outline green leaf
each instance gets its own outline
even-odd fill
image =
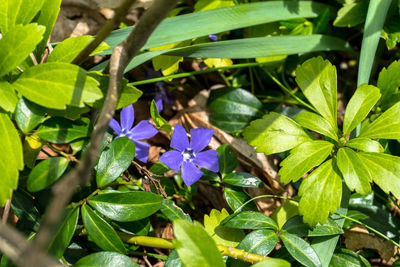
[[[184,213],[181,208],[178,207],[172,200],[164,199],[163,199],[161,203],[161,206],[160,211],[172,222],[176,220],[177,219],[184,219],[190,221],[188,222],[192,222],[191,217],[187,214]]]
[[[400,198],[400,157],[390,155],[381,153],[365,152],[356,153],[360,158],[364,165],[367,169],[372,177],[373,181],[386,193],[388,194],[391,192],[396,198]]]
[[[366,138],[359,137],[357,138],[351,139],[348,141],[347,141],[345,145],[348,147],[366,152],[382,152],[385,150],[384,149],[380,143],[376,141]]]
[[[345,2],[342,8],[339,9],[337,16],[333,23],[334,26],[339,27],[353,27],[364,22],[366,17],[368,8],[367,9],[368,2],[364,0],[360,0],[362,1]]]
[[[2,145],[0,151],[0,168],[2,171],[2,177],[0,180],[0,206],[4,206],[7,200],[11,198],[11,192],[17,188],[18,182],[19,170],[23,170],[23,157],[21,140],[19,135],[8,115],[0,111],[0,140],[2,140]]]
[[[270,154],[282,152],[289,150],[305,142],[312,140],[302,128],[301,126],[291,119],[283,115],[273,112],[272,112],[253,122],[248,127],[244,129],[243,136],[246,141],[251,145],[256,147],[256,152],[262,152],[268,155]]]
[[[393,94],[397,92],[400,85],[400,77],[397,75],[400,71],[400,62],[398,59],[397,61],[393,61],[387,68],[383,68],[379,74],[378,80],[377,83],[377,87],[379,88],[382,95],[381,102],[385,103],[390,101]]]
[[[289,219],[284,225],[281,229],[298,236],[310,236],[308,237],[324,236],[339,235],[343,233],[343,231],[339,225],[335,221],[330,218],[329,217],[327,221],[324,225],[318,224],[312,228],[308,225],[304,223],[301,216],[296,216]]]
[[[171,130],[172,126],[160,115],[155,102],[156,101],[152,100],[150,108],[150,114],[154,122],[157,129],[166,131],[169,134],[171,134]]]
[[[262,188],[264,187],[264,183],[257,177],[251,174],[244,172],[236,172],[234,173],[228,173],[228,174],[224,176],[223,181],[224,183],[236,186],[243,187],[251,187]]]
[[[153,193],[140,191],[134,191],[132,192],[100,194],[89,199],[89,204],[93,206],[98,212],[111,219],[118,221],[125,222],[139,220],[148,217],[159,210],[161,206],[162,197]]]
[[[68,38],[59,43],[54,49],[51,53],[47,59],[47,62],[59,62],[70,63],[79,55],[82,50],[94,40],[94,37],[89,35],[82,35],[84,36],[72,37]],[[109,47],[106,43],[102,42],[95,50],[91,55],[101,52],[109,48]]]
[[[97,246],[104,250],[108,251],[112,251],[119,252],[125,254],[126,250],[122,242],[117,234],[111,226],[103,219],[98,215],[87,205],[83,205],[81,209],[82,218],[84,226],[88,232],[89,238],[95,242]]]
[[[297,215],[298,215],[298,202],[293,200],[294,201],[286,201],[281,204],[274,212],[271,217],[277,224],[280,230],[286,222],[291,218]]]
[[[280,236],[281,240],[292,257],[305,266],[314,267],[322,266],[320,261],[317,255],[310,245],[305,241],[301,238],[295,235],[289,233],[285,231],[283,231]]]
[[[174,220],[174,234],[176,238],[173,242],[176,250],[180,258],[185,266],[198,267],[224,267],[225,265],[222,256],[218,250],[215,242],[209,235],[199,222],[195,221],[193,224],[185,220]]]
[[[316,169],[307,177],[303,180],[300,186],[299,193],[301,197],[299,205],[299,213],[303,216],[303,220],[311,226],[315,226],[318,222],[324,224],[328,218],[329,212],[334,213],[340,205],[342,190],[342,183],[340,173],[339,171],[331,159],[330,159]]]
[[[329,267],[369,267],[371,266],[365,258],[364,258],[360,255],[350,250],[342,248],[340,248],[333,254],[330,264],[329,262]]]
[[[320,57],[312,58],[304,62],[301,66],[296,69],[296,81],[305,96],[316,109],[331,125],[335,130],[337,126],[337,84],[336,67],[331,64],[328,60],[324,60],[321,56]]]
[[[74,267],[95,267],[99,266],[106,267],[114,267],[118,266],[129,267],[139,267],[139,264],[138,264],[129,257],[115,252],[106,252],[102,251],[104,252],[99,252],[91,254],[80,259],[74,264]]]
[[[234,247],[238,246],[240,241],[246,236],[243,231],[220,225],[220,224],[225,218],[229,216],[229,214],[224,208],[220,211],[215,209],[211,209],[210,215],[204,215],[204,226],[209,235],[212,237],[217,244],[221,244],[225,246]]]
[[[28,0],[30,1],[22,0],[2,0],[0,3],[0,29],[3,35],[5,34],[14,28],[18,23],[23,25],[28,24],[32,20],[42,7],[44,0]]]
[[[48,250],[49,254],[54,255],[58,260],[62,256],[69,245],[73,236],[75,232],[78,221],[79,215],[79,206],[72,210],[71,209],[67,210],[66,215],[61,226],[57,227],[58,231],[54,234]]]
[[[231,146],[227,144],[222,144],[217,148],[219,163],[219,170],[222,175],[225,175],[230,173],[235,170],[238,160],[237,162],[237,157],[235,152]]]
[[[308,129],[318,133],[322,134],[331,138],[334,140],[338,141],[337,127],[336,131],[329,122],[318,114],[311,112],[304,111],[297,115],[294,119],[294,120],[302,126]]]
[[[355,190],[356,192],[364,195],[370,192],[371,190],[370,182],[372,182],[372,178],[367,168],[356,152],[349,148],[340,148],[337,154],[337,164],[349,189],[352,191]]]
[[[390,108],[381,115],[374,121],[361,130],[359,137],[364,137],[374,139],[379,139],[377,138],[386,139],[400,139],[400,102]]]
[[[4,81],[0,81],[0,107],[6,111],[9,112],[13,113],[17,104],[18,100],[18,98],[15,91],[11,85],[8,82]]]
[[[15,110],[15,119],[18,126],[21,131],[26,134],[28,133],[36,127],[44,118],[44,112],[40,107],[35,104],[32,103],[28,100],[23,97],[22,96],[19,100]]]
[[[246,201],[250,200],[250,198],[247,193],[244,192],[243,189],[239,188],[231,187],[225,187],[224,190],[224,196],[230,208],[235,211],[236,210],[242,206]],[[244,210],[256,211],[258,210],[254,202],[250,202],[245,206],[241,209]]]
[[[31,101],[35,103],[49,108],[60,109],[65,109],[67,105],[78,107],[85,107],[85,103],[92,103],[104,96],[98,87],[99,83],[94,79],[86,75],[86,71],[76,65],[55,62],[37,65],[26,70],[13,84],[14,88]],[[52,97],[56,95],[59,97]]]
[[[263,116],[262,107],[262,103],[252,94],[244,89],[238,88],[228,87],[211,91],[208,103],[208,107],[212,112],[210,116],[210,122],[214,125],[228,132],[233,132],[241,129],[248,125],[253,119]]]
[[[24,61],[35,48],[42,39],[45,28],[34,23],[25,26],[21,25],[17,25],[11,30],[3,35],[3,36],[0,40],[0,77],[3,76],[13,70]]]
[[[290,151],[290,155],[281,162],[280,167],[279,174],[283,183],[288,183],[291,181],[296,182],[302,177],[311,169],[316,166],[320,165],[331,153],[333,148],[333,144],[329,142],[320,140],[316,140],[314,141],[306,142],[296,147]]]
[[[68,159],[64,157],[52,157],[46,159],[42,161],[34,167],[32,171],[29,175],[27,182],[27,187],[30,192],[36,192],[42,190],[46,188],[58,180],[65,171],[69,163]]]
[[[291,265],[290,263],[282,259],[274,258],[267,258],[267,259],[252,265],[250,266],[253,267],[290,267]]]
[[[98,187],[103,187],[113,182],[130,166],[135,155],[135,143],[126,137],[122,137],[114,140],[108,145],[108,150],[103,151],[100,157],[97,167],[96,180]]]
[[[13,212],[18,218],[19,222],[23,224],[25,229],[34,230],[32,231],[37,231],[40,225],[41,219],[41,215],[38,209],[35,205],[33,198],[27,192],[17,191],[19,190],[13,192],[11,203],[11,208]]]
[[[185,267],[180,259],[176,250],[172,250],[168,257],[167,261],[166,261],[164,266],[167,267]]]
[[[67,143],[71,141],[75,140],[79,138],[88,137],[91,131],[92,126],[89,119],[85,117],[74,121],[58,117],[47,119],[34,133],[44,140],[54,143]]]
[[[344,117],[343,126],[343,134],[346,135],[356,128],[358,124],[362,122],[379,99],[381,96],[380,92],[378,88],[372,85],[362,84],[357,89],[347,105]]]
[[[243,211],[239,213],[233,214],[226,218],[221,222],[221,225],[228,227],[239,229],[263,229],[265,228],[277,230],[278,226],[274,220],[262,213],[258,212],[247,211]]]
[[[274,249],[279,240],[279,239],[275,231],[267,229],[263,229],[261,230],[257,230],[247,234],[245,238],[239,243],[238,249],[241,249],[247,252],[266,256]]]

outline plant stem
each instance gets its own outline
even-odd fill
[[[231,257],[235,259],[239,259],[246,262],[255,263],[263,261],[269,258],[269,257],[256,254],[249,253],[243,250],[225,246],[221,245],[218,244],[217,246],[222,255]]]

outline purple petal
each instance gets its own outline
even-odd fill
[[[187,148],[189,147],[189,143],[187,135],[185,130],[180,124],[176,124],[174,130],[172,137],[172,139],[170,145],[173,148],[178,150],[179,151],[183,151]]]
[[[183,160],[183,157],[181,152],[174,150],[172,150],[165,153],[161,156],[159,160],[171,169],[177,172],[179,172],[179,170]]]
[[[123,108],[120,114],[120,118],[121,126],[122,130],[126,130],[126,131],[131,129],[133,125],[134,119],[134,109],[132,105],[130,105],[128,106]]]
[[[142,120],[144,121],[140,121],[135,127],[131,129],[129,134],[127,136],[132,140],[142,140],[147,139],[152,137],[158,133],[157,129],[148,121],[146,120]]]
[[[158,112],[161,113],[163,109],[163,100],[161,95],[159,94],[158,93],[154,99]]]
[[[109,124],[110,127],[119,135],[121,133],[121,129],[119,124],[116,120],[112,118]]]
[[[190,186],[198,180],[200,179],[203,174],[192,162],[183,161],[182,165],[182,169],[181,176],[183,180],[187,186]]]
[[[191,129],[190,134],[191,132],[191,141],[190,146],[195,152],[199,152],[205,148],[210,142],[213,135],[214,131],[213,129],[203,128],[198,128],[194,129]]]
[[[135,158],[139,160],[144,163],[146,163],[148,159],[149,154],[149,150],[150,146],[148,143],[130,139],[135,142],[136,148]]]
[[[218,36],[214,34],[210,34],[208,37],[210,41],[217,41],[218,40]]]
[[[209,170],[214,172],[218,172],[219,170],[219,166],[218,155],[217,151],[213,150],[208,150],[206,151],[197,153],[193,161],[194,164],[198,166]]]

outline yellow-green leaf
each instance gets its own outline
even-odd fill
[[[18,24],[24,25],[29,23],[35,16],[43,6],[44,0],[0,0],[0,29],[2,34],[6,33]]]
[[[338,140],[337,127],[335,130],[332,126],[328,121],[321,116],[315,113],[306,111],[297,115],[294,119],[297,122],[302,126],[312,131],[322,134],[331,138],[337,141]]]
[[[10,84],[8,82],[4,81],[0,81],[0,107],[4,109],[5,111],[13,113],[17,104],[18,100],[18,98],[14,90]]]
[[[360,137],[356,137],[358,138],[350,139],[350,140],[346,142],[345,146],[355,149],[360,150],[366,152],[384,152],[384,149],[380,143],[374,140],[373,140],[366,138]]]

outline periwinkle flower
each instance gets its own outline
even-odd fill
[[[160,161],[178,173],[181,168],[181,176],[186,185],[189,186],[199,180],[203,174],[197,167],[201,167],[209,170],[215,172],[219,171],[218,153],[214,150],[211,149],[206,151],[201,152],[210,142],[214,132],[212,129],[202,128],[191,129],[190,133],[191,135],[191,141],[189,142],[185,129],[180,125],[176,123],[170,146],[177,150],[172,150],[165,153],[160,157]]]
[[[210,34],[209,36],[208,34],[208,39],[213,42],[218,40],[218,36],[214,34]]]
[[[139,141],[150,138],[157,134],[158,131],[155,128],[149,121],[144,120],[140,121],[137,125],[133,127],[134,119],[134,109],[132,105],[130,105],[124,108],[123,108],[120,114],[120,125],[115,119],[111,119],[109,126],[118,134],[117,138],[119,137],[126,136],[135,143],[136,147],[136,152],[135,157],[142,162],[146,163],[148,158],[150,145],[147,143]]]

